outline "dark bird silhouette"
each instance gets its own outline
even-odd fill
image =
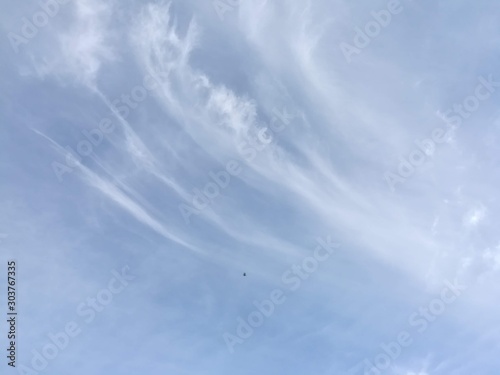
[[[246,273],[244,273],[243,276],[246,276]]]

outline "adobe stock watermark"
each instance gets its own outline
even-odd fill
[[[60,6],[68,3],[72,0],[43,0],[38,3],[40,8],[41,9],[34,13],[30,18],[24,17],[22,19],[22,24],[20,28],[20,34],[9,32],[7,36],[11,45],[11,46],[15,53],[19,53],[19,46],[27,44],[27,43],[38,35],[39,30],[48,25],[50,19],[56,17],[60,10]]]
[[[45,370],[54,359],[70,345],[71,341],[81,334],[84,326],[75,320],[70,320],[61,331],[54,333],[50,332],[47,337],[47,343],[39,349],[33,349],[30,365],[19,365],[18,372],[21,375],[36,375]],[[115,295],[120,294],[129,284],[129,282],[137,278],[129,273],[129,266],[124,266],[119,274],[115,269],[111,273],[113,276],[109,281],[106,288],[100,290],[95,297],[89,297],[86,301],[79,304],[76,308],[76,315],[84,320],[82,321],[87,325],[93,322],[97,314],[103,312],[107,306],[111,303]]]
[[[440,118],[445,121],[447,125],[446,129],[439,127],[432,130],[430,138],[419,141],[415,141],[416,148],[412,151],[407,158],[401,158],[396,172],[386,171],[384,174],[384,178],[393,193],[397,184],[403,183],[415,174],[417,168],[421,166],[427,161],[429,157],[433,156],[436,149],[436,145],[446,143],[463,123],[467,119],[480,108],[481,102],[489,99],[496,91],[500,86],[500,82],[493,81],[493,76],[491,74],[486,78],[481,76],[473,94],[468,96],[460,103],[454,103],[452,108],[443,113],[439,113]]]
[[[226,164],[223,170],[209,172],[209,177],[211,181],[207,182],[203,188],[199,189],[197,188],[193,189],[193,194],[191,198],[191,205],[184,203],[180,203],[178,207],[181,215],[186,223],[190,224],[190,218],[193,214],[198,215],[205,209],[210,206],[223,190],[227,188],[234,177],[240,175],[243,170],[242,163],[236,160],[229,160]],[[280,111],[273,108],[273,117],[270,122],[269,126],[263,127],[257,134],[258,142],[254,142],[244,141],[237,145],[240,155],[246,162],[250,162],[273,141],[273,136],[284,130],[291,122],[294,117],[285,110]]]
[[[339,46],[347,62],[350,63],[354,54],[358,55],[380,34],[382,30],[388,27],[395,15],[399,14],[404,10],[403,6],[399,0],[390,0],[387,4],[385,9],[378,11],[371,11],[372,20],[368,21],[363,28],[355,27],[355,35],[352,44],[342,42]]]
[[[69,146],[65,147],[66,152],[65,160],[65,164],[54,160],[51,164],[52,169],[60,183],[63,181],[63,177],[66,173],[70,173],[78,166],[82,159],[91,155],[96,147],[100,146],[106,135],[110,134],[115,130],[116,126],[110,118],[116,118],[115,113],[112,112],[109,117],[102,118],[97,127],[89,131],[85,130],[81,132],[86,139],[79,141],[76,146],[76,151]],[[120,99],[116,99],[112,101],[112,110],[119,114],[122,118],[126,119],[132,110],[136,109],[141,103],[145,101],[152,91],[158,88],[168,76],[168,73],[160,72],[154,76],[152,75],[146,75],[143,79],[142,85],[138,85],[133,88],[129,94],[122,94]]]
[[[224,15],[229,11],[235,11],[239,5],[240,0],[213,0],[212,5],[218,16],[221,21],[224,21]]]
[[[237,318],[237,326],[234,334],[230,333],[226,331],[222,337],[230,353],[233,354],[237,344],[241,345],[252,336],[255,330],[263,325],[266,319],[270,318],[273,314],[277,306],[282,305],[287,299],[286,292],[282,289],[275,289],[269,293],[269,298],[261,301],[254,301],[255,310],[249,313],[246,319],[242,318],[241,316]],[[294,265],[282,274],[281,281],[288,287],[289,291],[297,291],[301,286],[303,281],[307,280],[313,273],[317,271],[321,263],[325,262],[340,246],[338,243],[333,243],[329,235],[325,240],[318,238],[318,244],[315,248],[313,254],[303,259],[300,265]]]
[[[409,326],[415,329],[419,334],[423,334],[428,328],[432,324],[445,312],[447,308],[457,300],[467,288],[465,285],[460,285],[456,280],[452,283],[446,279],[445,286],[441,291],[439,297],[433,299],[425,306],[419,307],[418,311],[411,314],[408,319]],[[383,342],[380,346],[380,352],[372,359],[365,358],[362,362],[360,362],[349,370],[350,375],[360,374],[367,375],[381,375],[401,356],[403,349],[413,345],[415,333],[412,333],[407,330],[403,330],[397,335],[396,339],[386,344]]]

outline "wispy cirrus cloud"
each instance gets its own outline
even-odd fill
[[[7,121],[1,146],[8,158],[0,168],[4,182],[2,231],[10,235],[2,241],[32,274],[24,276],[31,287],[25,298],[26,311],[41,305],[40,317],[27,313],[24,336],[37,345],[75,310],[71,305],[93,294],[112,267],[133,263],[137,279],[124,299],[117,299],[73,345],[51,363],[50,371],[86,373],[105,368],[118,373],[165,370],[178,373],[344,373],[364,358],[375,358],[381,346],[407,327],[408,316],[430,301],[442,288],[442,280],[459,278],[470,285],[470,292],[451,306],[390,365],[396,375],[492,373],[497,369],[495,297],[498,266],[496,149],[495,94],[481,105],[448,143],[436,149],[406,182],[392,192],[382,176],[445,122],[440,115],[470,95],[480,76],[499,76],[492,34],[498,24],[497,5],[481,1],[475,4],[440,2],[404,3],[404,8],[349,64],[339,44],[352,39],[355,27],[364,27],[388,1],[354,3],[341,0],[297,3],[241,0],[222,23],[210,2],[185,1],[120,3],[79,0],[70,4],[18,54],[6,54],[6,69],[0,73],[7,89],[0,102]],[[343,246],[342,254],[308,277],[308,282],[261,326],[234,355],[229,356],[221,333],[232,330],[237,316],[248,316],[253,301],[267,299],[284,272],[308,257],[315,238],[329,232]],[[179,203],[187,202],[233,159],[242,169],[188,225],[178,210]],[[67,166],[68,150],[89,139],[83,134],[99,128],[105,118],[114,126],[87,155],[74,163],[61,182],[50,167],[54,161]],[[274,124],[277,108],[289,121],[264,148],[259,135]],[[36,295],[49,296],[41,286],[46,278],[60,308],[54,309]]]

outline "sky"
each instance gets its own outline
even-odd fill
[[[13,358],[4,358],[9,349],[6,293],[1,293],[3,370],[10,374],[101,374],[124,375],[141,373],[196,374],[497,375],[500,369],[499,288],[500,272],[499,203],[500,75],[499,57],[500,3],[494,1],[434,0],[208,0],[54,0],[2,2],[0,52],[0,283],[7,286],[7,261],[16,261],[16,320]]]

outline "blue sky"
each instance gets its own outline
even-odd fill
[[[500,77],[498,42],[500,5],[493,1],[421,0],[359,1],[333,0],[147,1],[48,0],[17,3],[4,1],[0,22],[3,36],[0,43],[1,195],[0,257],[6,269],[0,276],[5,286],[8,259],[18,262],[18,333],[16,370],[3,364],[11,374],[129,374],[146,373],[205,374],[494,375],[500,371],[498,313],[500,256],[497,147],[500,136]]]

